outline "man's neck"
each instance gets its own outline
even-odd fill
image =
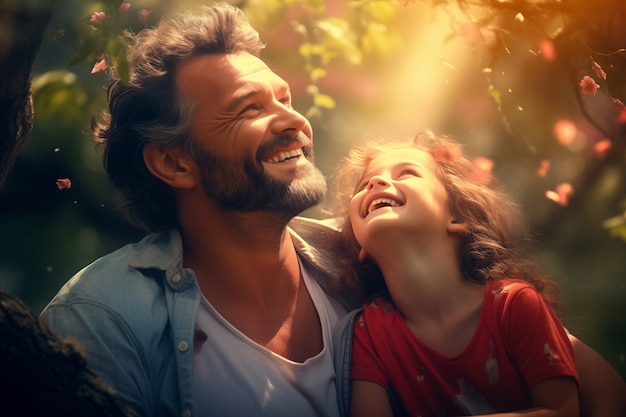
[[[298,259],[293,242],[285,224],[281,224],[270,217],[256,214],[225,218],[214,217],[201,225],[187,226],[181,225],[184,251],[183,260],[185,267],[193,270],[202,293],[211,304],[226,320],[251,339],[262,346],[286,358],[301,362],[318,353],[322,348],[321,328],[318,316],[309,293],[302,279]]]
[[[277,285],[292,285],[299,280],[299,267],[294,246],[286,226],[286,220],[282,219],[278,220],[271,215],[260,213],[242,213],[230,214],[215,213],[207,215],[207,221],[187,223],[181,220],[181,229],[184,251],[183,260],[185,265],[196,272],[200,286],[219,286],[225,289],[236,286],[241,286],[237,294],[242,296],[249,291],[251,296],[255,293],[265,298],[264,293]]]

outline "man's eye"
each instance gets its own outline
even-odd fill
[[[254,110],[258,110],[259,108],[260,107],[256,104],[252,104],[248,105],[240,112],[243,113]]]
[[[284,105],[288,107],[291,107],[291,99],[289,97],[285,97],[280,100],[279,101]]]

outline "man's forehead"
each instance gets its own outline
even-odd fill
[[[178,82],[184,84],[187,79],[191,79],[197,82],[200,78],[209,81],[212,79],[219,80],[223,83],[232,82],[247,76],[253,75],[260,72],[271,72],[268,66],[259,58],[253,55],[244,52],[235,54],[210,54],[193,57],[182,63],[178,71]]]
[[[260,58],[248,53],[243,52],[232,54],[209,54],[191,58],[180,66],[177,76],[177,82],[183,91],[193,97],[204,89],[211,89],[214,94],[233,92],[240,89],[246,89],[247,84],[253,81],[261,80],[274,82],[281,79]]]

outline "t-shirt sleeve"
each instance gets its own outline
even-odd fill
[[[560,377],[572,377],[578,384],[578,377],[575,365],[573,349],[565,330],[554,312],[542,295],[527,285],[518,286],[509,292],[501,306],[504,310],[502,317],[504,334],[509,341],[509,350],[512,354],[512,359],[523,378],[529,388],[544,380]]]
[[[371,329],[368,325],[363,312],[355,319],[353,332],[354,332],[352,352],[352,361],[351,380],[361,380],[376,383],[384,388],[388,388],[389,380],[388,375],[378,355],[370,333]],[[364,310],[367,311],[367,306]]]

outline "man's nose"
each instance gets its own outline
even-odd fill
[[[305,131],[306,135],[310,137],[311,133],[309,127],[310,126],[308,120],[300,113],[291,107],[287,107],[281,104],[281,106],[277,111],[277,116],[274,123],[273,130],[274,128],[274,133],[278,135],[286,133],[297,133],[301,131]]]

